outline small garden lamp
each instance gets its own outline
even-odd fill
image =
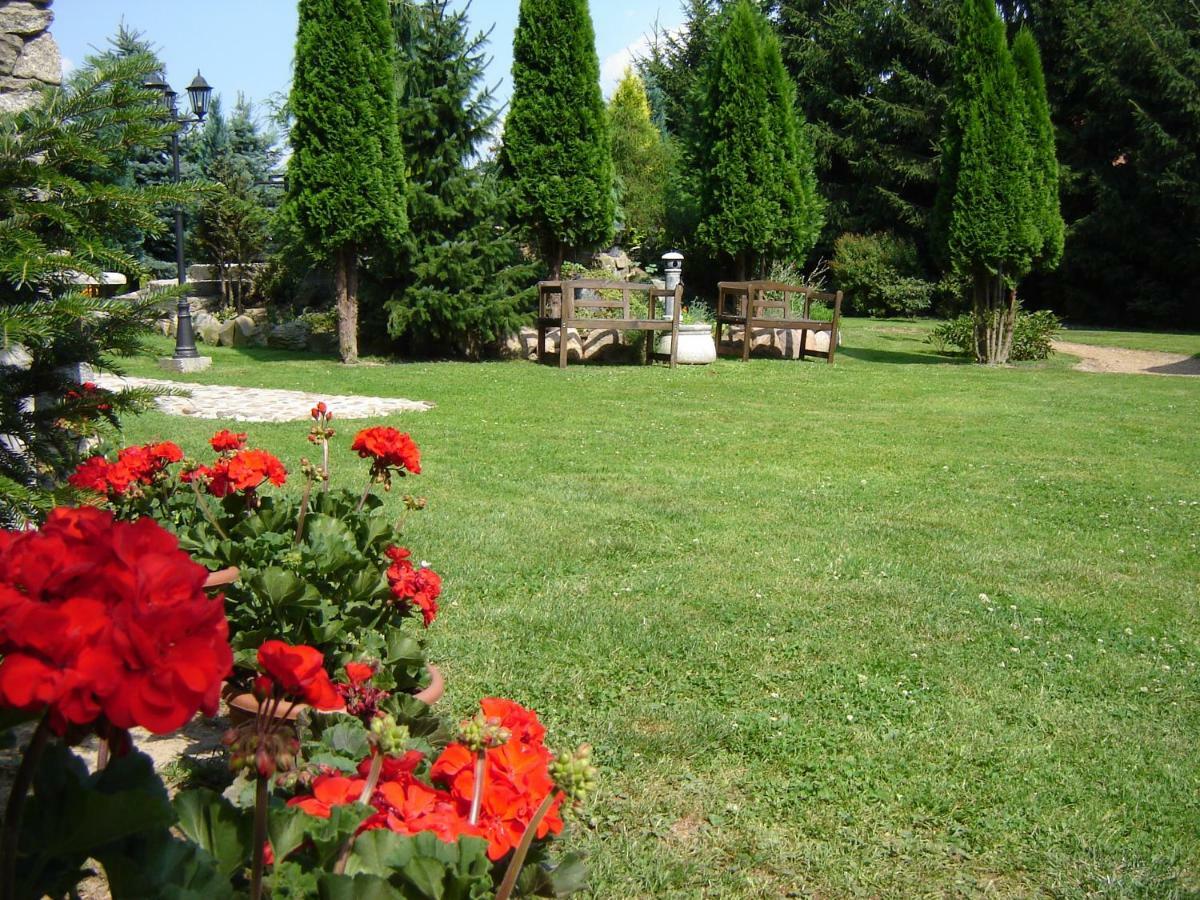
[[[682,274],[684,255],[675,249],[666,253],[661,257],[664,269],[664,285],[667,290],[673,291],[680,283]],[[673,314],[673,299],[668,299],[665,305],[665,317],[670,318]]]

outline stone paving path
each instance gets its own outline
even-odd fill
[[[282,422],[310,419],[310,409],[319,401],[324,401],[337,419],[379,418],[401,412],[419,412],[432,410],[434,403],[396,398],[319,394],[300,391],[194,384],[165,380],[105,375],[100,378],[99,385],[110,390],[119,390],[125,387],[164,387],[188,392],[191,396],[167,396],[156,399],[156,408],[169,414],[208,419],[253,422]]]

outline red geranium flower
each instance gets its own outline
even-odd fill
[[[209,442],[213,449],[219,453],[237,451],[244,448],[246,443],[247,437],[247,433],[235,433],[226,429],[218,432],[211,438]]]
[[[406,548],[391,546],[386,549],[385,554],[392,562],[386,573],[392,595],[399,601],[411,607],[415,607],[421,610],[425,627],[429,626],[435,619],[438,611],[437,600],[441,591],[441,577],[428,567],[415,568],[410,559],[410,551]]]
[[[293,646],[279,640],[270,640],[263,643],[258,651],[258,661],[267,675],[287,694],[320,710],[341,710],[345,705],[324,668],[324,657],[317,649],[303,645]]]
[[[149,518],[130,523],[114,521],[111,514],[94,508],[54,509],[40,532],[6,533],[0,546],[0,705],[32,711],[49,710],[51,726],[61,735],[68,726],[127,729],[137,724],[159,734],[180,728],[200,709],[215,714],[220,684],[233,665],[222,599],[210,599],[202,589],[207,572],[179,549],[176,539]]]
[[[320,818],[330,818],[332,807],[351,804],[357,802],[366,784],[366,778],[350,778],[339,775],[328,774],[319,776],[312,783],[313,795],[292,797],[286,805],[298,807],[308,814]]]
[[[184,457],[181,449],[175,442],[167,442],[122,448],[118,453],[116,462],[110,462],[103,456],[94,456],[80,464],[68,478],[68,482],[76,487],[116,496],[124,495],[133,485],[151,485],[168,464],[180,461]]]
[[[374,459],[373,468],[380,470],[394,468],[417,474],[421,472],[419,450],[409,435],[389,426],[376,426],[359,431],[354,440],[351,449],[358,452],[360,457]]]
[[[208,492],[220,499],[231,493],[255,490],[266,481],[278,486],[286,482],[287,472],[281,461],[270,453],[259,449],[246,449],[218,460],[212,467],[199,467],[186,475],[189,481],[200,475],[208,479]]]

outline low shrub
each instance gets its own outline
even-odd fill
[[[935,285],[921,277],[922,268],[915,244],[890,233],[863,234],[845,233],[835,241],[835,257],[831,265],[836,285],[844,293],[843,312],[880,317],[911,315],[930,308]]]
[[[1032,313],[1018,312],[1014,328],[1013,344],[1010,356],[1011,361],[1043,360],[1049,357],[1053,351],[1051,343],[1061,327],[1061,320],[1049,310],[1042,310]],[[964,314],[955,318],[939,323],[931,332],[927,340],[940,352],[952,352],[952,348],[967,354],[974,354],[974,323],[972,315]]]

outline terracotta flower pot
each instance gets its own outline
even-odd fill
[[[235,566],[231,566],[209,574],[204,583],[203,587],[207,589],[210,588],[223,586],[237,581],[239,574],[239,568]]]
[[[249,692],[241,693],[227,684],[223,694],[232,724],[239,725],[256,717],[260,707],[259,701]],[[432,664],[426,664],[430,679],[429,686],[414,694],[415,698],[429,705],[436,703],[445,694],[445,680],[438,667]],[[286,716],[288,721],[293,721],[304,711],[310,709],[307,704],[297,703]],[[290,707],[286,701],[280,705],[280,718],[283,711]]]

